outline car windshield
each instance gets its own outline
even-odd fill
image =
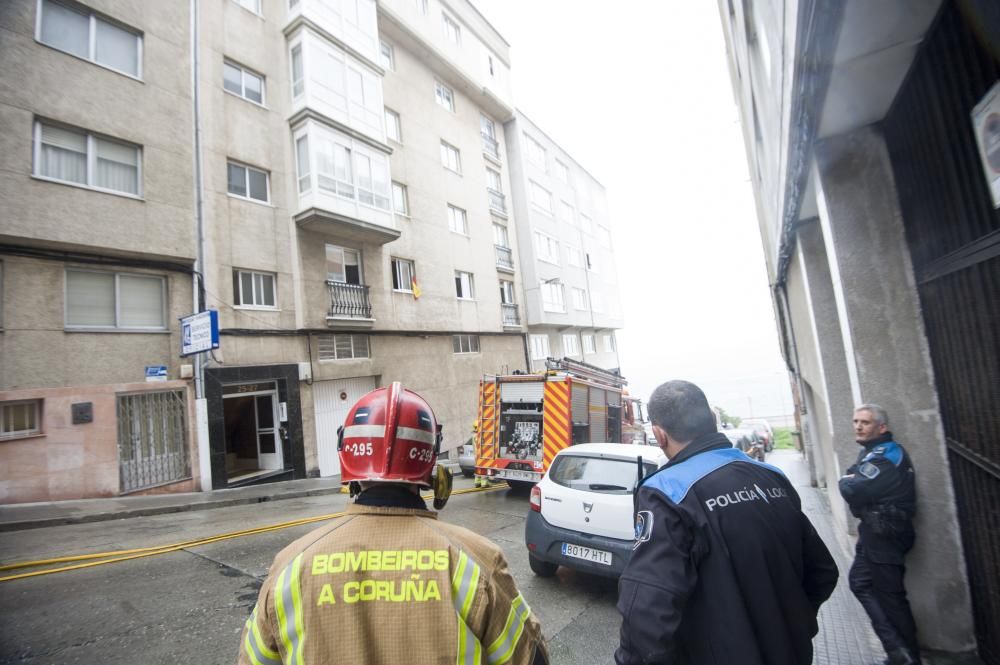
[[[615,494],[631,494],[638,478],[637,471],[637,462],[633,460],[603,458],[577,455],[559,455],[549,472],[549,479],[562,486],[579,490]],[[655,463],[644,462],[644,476],[654,472],[657,468]]]

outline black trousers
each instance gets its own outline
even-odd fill
[[[860,540],[856,548],[856,556],[849,573],[849,587],[863,606],[871,621],[875,632],[887,652],[901,648],[908,649],[914,656],[919,655],[915,624],[907,598],[904,584],[905,566],[901,563],[885,563],[881,561],[896,559],[902,561],[902,552],[895,557],[871,556]]]

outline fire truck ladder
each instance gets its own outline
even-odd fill
[[[621,388],[627,384],[627,380],[616,372],[598,367],[581,361],[577,361],[569,358],[546,358],[546,367],[549,372],[566,372],[577,377],[617,388]]]
[[[476,463],[477,467],[475,481],[476,487],[484,487],[488,485],[487,477],[480,467],[492,467],[497,454],[499,430],[497,426],[500,383],[497,376],[490,377],[484,376],[481,386],[480,410],[479,445]]]

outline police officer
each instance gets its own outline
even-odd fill
[[[618,608],[623,617],[620,645],[614,656],[617,665],[670,664],[809,665],[812,661],[812,637],[817,633],[817,611],[835,588],[838,572],[831,554],[801,510],[799,497],[786,477],[777,469],[753,460],[732,445],[724,434],[717,432],[714,415],[702,391],[692,383],[671,380],[655,389],[647,408],[656,438],[670,462],[643,480],[637,490],[634,552],[620,579]]]
[[[293,542],[276,557],[243,632],[238,661],[239,665],[289,665],[343,663],[395,665],[399,663],[472,663],[544,665],[549,661],[539,624],[513,581],[501,550],[492,542],[463,528],[437,521],[437,514],[427,510],[419,489],[434,488],[435,508],[442,508],[451,490],[451,474],[441,466],[432,474],[439,449],[441,430],[429,405],[419,396],[395,383],[367,394],[352,407],[339,434],[338,448],[343,480],[357,498],[344,517]]]
[[[916,628],[904,588],[905,555],[912,548],[915,536],[912,521],[916,508],[916,501],[913,466],[904,448],[892,439],[885,410],[876,404],[865,404],[854,410],[853,422],[857,442],[862,448],[855,463],[839,481],[839,489],[854,516],[860,519],[855,560],[849,574],[850,588],[865,609],[888,656],[885,663],[891,665],[907,665],[919,663],[919,649],[916,637]]]

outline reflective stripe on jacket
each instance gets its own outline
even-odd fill
[[[489,540],[460,527],[437,521],[435,513],[418,509],[351,505],[344,518],[300,538],[277,555],[242,634],[239,665],[322,665],[336,663],[396,664],[406,662],[479,665],[528,664],[548,661],[540,627],[510,574],[501,550]]]

